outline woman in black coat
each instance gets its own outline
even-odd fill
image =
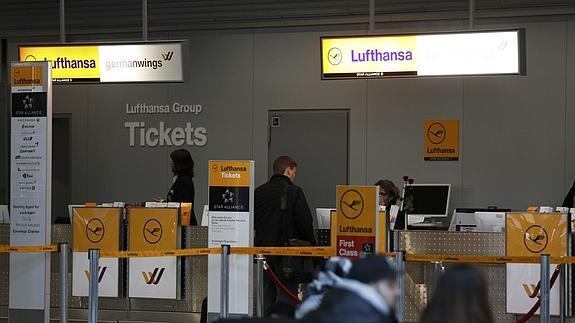
[[[194,171],[194,162],[189,152],[185,149],[179,149],[174,151],[170,155],[171,161],[170,163],[174,177],[174,182],[167,195],[167,202],[181,202],[192,203],[192,211],[190,225],[197,225],[197,221],[193,210],[195,194],[195,189],[193,181]]]

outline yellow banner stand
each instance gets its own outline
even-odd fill
[[[538,256],[546,253],[552,257],[564,257],[568,255],[568,218],[566,214],[556,213],[515,212],[506,214],[506,256],[510,257],[521,256]],[[507,287],[506,298],[507,313],[526,314],[538,299],[532,297],[535,289],[540,279],[540,268],[538,264],[506,264],[506,283]],[[560,310],[559,299],[559,283],[555,283],[550,293],[551,306],[550,311],[552,315],[559,315]],[[551,265],[551,271],[555,270],[556,265]]]
[[[129,232],[128,247],[130,254],[136,255],[140,252],[173,250],[179,247],[179,239],[178,220],[179,212],[178,208],[132,208],[128,215]],[[179,299],[181,294],[179,281],[180,281],[179,261],[178,257],[147,257],[143,258],[129,258],[129,297],[150,298]]]
[[[120,227],[121,209],[115,208],[80,207],[73,209],[72,228],[73,226],[73,241],[72,245],[73,257],[72,296],[88,296],[88,289],[90,273],[89,270],[88,249],[99,249],[103,252],[118,252],[120,249]],[[98,273],[99,285],[99,295],[103,297],[118,297],[120,284],[119,273],[119,259],[101,259]]]
[[[378,208],[378,201],[379,187],[375,186],[345,186],[341,185],[336,188],[337,194],[337,227],[336,231],[331,233],[337,235],[336,248],[336,255],[351,258],[357,258],[363,253],[378,253],[382,244],[377,241],[378,231],[386,228],[381,226],[380,222],[385,222],[385,218],[380,219]]]

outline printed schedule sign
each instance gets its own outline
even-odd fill
[[[110,82],[183,82],[183,69],[182,42],[158,42],[153,43],[104,44],[98,45],[91,44],[23,46],[19,46],[19,56],[21,61],[51,61],[52,75],[54,81],[58,83],[78,82],[87,83],[99,82],[103,83]]]
[[[385,220],[380,218],[378,210],[378,201],[379,187],[375,186],[340,186],[336,188],[337,194],[337,238],[336,245],[337,251],[337,256],[352,258],[358,258],[362,253],[369,254],[376,253],[383,245],[377,241],[378,232],[379,228],[386,229],[378,223]]]
[[[11,65],[11,143],[10,166],[11,171],[10,202],[10,246],[43,246],[51,243],[51,137],[52,103],[50,69],[48,62],[22,63],[18,62]],[[19,309],[37,310],[30,313],[37,313],[41,319],[49,312],[50,274],[50,253],[31,253],[29,254],[10,254],[9,309]],[[15,317],[11,316],[11,320],[18,321],[17,312]]]
[[[72,289],[72,296],[80,296],[84,297],[88,296],[90,275],[88,253],[89,249],[100,249],[100,251],[116,251],[120,250],[120,219],[121,209],[117,208],[99,208],[74,208],[72,220],[73,234],[73,241],[72,248],[73,252]],[[100,297],[118,297],[120,284],[119,275],[119,258],[99,258],[98,287],[98,293]]]
[[[385,35],[325,37],[321,38],[322,79],[361,78],[373,78],[407,76],[475,75],[496,74],[524,74],[524,30],[519,30],[505,31],[469,32],[411,35]]]
[[[254,195],[254,161],[209,161],[209,214],[208,247],[219,247],[223,245],[229,245],[233,247],[253,247],[253,217]],[[248,255],[230,255],[230,281],[229,310],[230,314],[251,315],[253,310],[252,299],[252,274],[253,268],[252,257]],[[209,255],[208,260],[208,313],[220,313],[220,255]]]
[[[556,213],[513,212],[506,215],[506,256],[537,256],[543,254],[548,254],[552,257],[560,257],[567,256],[568,230],[568,218],[566,214]],[[532,295],[540,279],[540,266],[536,264],[506,264],[506,299],[507,313],[526,314],[538,300],[539,295]],[[560,310],[559,293],[559,278],[550,291],[551,308],[550,309],[551,315],[559,315]],[[554,272],[556,265],[551,265],[550,272]]]
[[[178,219],[178,208],[131,208],[129,214],[129,251],[133,252],[146,251],[164,251],[177,249],[179,244]],[[179,299],[181,295],[178,265],[179,257],[143,257],[143,258],[129,258],[129,297],[150,298]]]

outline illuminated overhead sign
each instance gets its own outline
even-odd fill
[[[51,61],[53,82],[57,83],[76,82],[84,83],[131,82],[183,82],[183,69],[182,46],[181,42],[168,42],[166,43],[145,43],[90,45],[90,44],[26,46],[19,46],[19,60],[24,61]]]
[[[507,74],[525,74],[525,68],[523,30],[506,31],[470,32],[412,35],[322,37],[321,44],[322,79],[369,78],[408,76],[482,75]]]

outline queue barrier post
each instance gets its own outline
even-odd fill
[[[405,275],[405,266],[404,257],[405,251],[397,251],[396,254],[396,265],[397,285],[399,292],[399,294],[397,298],[397,302],[396,306],[397,310],[397,319],[399,323],[404,323],[405,294],[405,283],[404,279]]]
[[[221,264],[220,294],[220,319],[227,319],[229,316],[229,265],[230,245],[222,245]]]
[[[434,281],[433,290],[434,294],[436,290],[443,271],[443,266],[441,262],[436,261],[436,262],[433,263],[433,279]]]
[[[540,302],[541,306],[540,313],[540,323],[549,323],[550,321],[550,265],[550,256],[547,254],[541,254],[540,265],[540,279],[541,293]]]
[[[261,253],[255,256],[256,262],[256,280],[257,278],[256,285],[256,314],[258,318],[262,318],[264,315],[264,281],[263,283],[264,275],[264,264],[265,258]]]
[[[99,249],[89,249],[88,258],[89,256],[89,266],[90,274],[89,287],[88,322],[91,323],[98,323],[98,289],[99,255]]]
[[[561,264],[559,265],[560,271],[559,275],[560,283],[560,323],[565,323],[566,321],[566,287],[565,289],[566,280],[565,276],[566,272],[566,266],[565,264]]]
[[[68,321],[68,264],[68,243],[59,243],[59,271],[60,277],[59,281],[60,297],[60,323],[67,323]]]

